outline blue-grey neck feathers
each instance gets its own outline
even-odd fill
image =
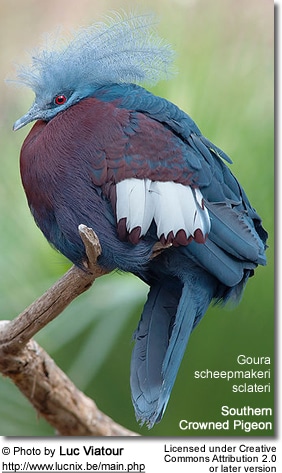
[[[167,78],[171,75],[174,53],[169,44],[165,43],[157,34],[154,29],[156,22],[152,14],[122,15],[115,14],[112,18],[105,22],[81,29],[76,33],[68,44],[64,43],[61,47],[48,50],[41,50],[32,56],[32,65],[19,67],[18,76],[18,82],[29,87],[39,96],[48,89],[65,90],[66,86],[70,89],[84,88],[114,83],[122,83],[126,82],[154,84],[161,79]]]

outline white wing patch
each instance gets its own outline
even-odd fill
[[[184,245],[189,243],[193,239],[200,243],[204,242],[210,230],[210,220],[208,212],[203,203],[203,198],[199,189],[193,189],[189,186],[173,182],[164,182],[130,178],[122,181],[116,184],[116,211],[119,236],[123,239],[127,237],[133,243],[137,243],[140,237],[145,235],[154,220],[156,225],[158,238],[164,243],[171,243],[177,245]]]

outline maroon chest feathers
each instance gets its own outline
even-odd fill
[[[63,189],[67,189],[76,185],[81,179],[81,184],[86,185],[92,183],[97,186],[104,186],[112,183],[116,183],[128,178],[133,178],[180,182],[187,185],[191,184],[191,173],[181,165],[183,157],[180,140],[177,140],[173,133],[158,122],[136,111],[119,108],[115,102],[103,102],[93,98],[88,98],[60,113],[48,122],[37,121],[22,145],[20,164],[22,180],[29,202],[39,205],[42,199],[47,206],[56,200],[56,196]]]

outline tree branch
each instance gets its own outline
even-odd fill
[[[12,321],[0,323],[0,370],[4,376],[9,376],[38,412],[42,416],[57,430],[60,435],[86,436],[90,435],[101,436],[121,436],[138,435],[119,425],[99,410],[94,402],[77,389],[64,373],[58,368],[46,352],[31,338],[35,334],[56,317],[77,297],[91,287],[96,278],[109,272],[98,266],[97,259],[101,252],[99,241],[93,230],[83,225],[79,225],[79,232],[85,246],[87,257],[84,270],[74,266],[48,290]]]

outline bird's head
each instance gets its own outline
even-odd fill
[[[33,55],[31,65],[21,67],[18,72],[18,82],[31,88],[35,94],[35,100],[29,111],[15,122],[14,130],[21,128],[30,122],[39,119],[49,121],[60,112],[66,109],[81,100],[94,94],[96,89],[107,84],[133,82],[138,83],[144,82],[152,84],[157,82],[164,77],[168,77],[172,72],[171,67],[174,55],[171,47],[158,37],[153,28],[155,21],[153,15],[141,14],[139,15],[128,15],[124,17],[117,15],[107,22],[80,29],[66,45],[64,41],[62,46],[48,50],[44,49]]]
[[[13,130],[15,131],[21,128],[32,121],[40,119],[46,121],[50,120],[59,113],[80,100],[84,97],[79,95],[74,91],[72,91],[66,88],[63,88],[61,93],[57,92],[53,94],[48,93],[43,93],[40,95],[36,96],[35,100],[33,104],[26,114],[21,117],[15,122],[13,126]]]

